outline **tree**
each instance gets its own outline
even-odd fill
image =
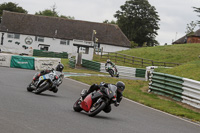
[[[188,34],[193,34],[194,32],[195,26],[196,28],[197,23],[196,23],[193,21],[190,22],[192,23],[187,24],[186,31],[185,33]]]
[[[63,18],[72,19],[76,19],[74,17],[62,15],[59,16],[57,11],[56,10],[56,5],[55,4],[50,8],[52,9],[47,9],[43,11],[36,12],[35,15],[49,16],[59,17]]]
[[[118,24],[113,20],[109,22],[108,20],[104,20],[106,21],[103,21],[103,23],[112,24]]]
[[[59,17],[58,14],[58,12],[56,12],[56,5],[55,4],[50,8],[52,9],[47,9],[43,11],[36,12],[35,15],[49,16],[52,16]]]
[[[18,4],[10,2],[6,3],[6,2],[2,4],[0,4],[0,16],[2,16],[3,12],[3,10],[15,12],[24,13],[28,13],[26,10],[19,6],[18,5]]]
[[[70,16],[60,15],[61,18],[71,19],[73,20],[76,19],[72,16]]]
[[[35,15],[49,16],[53,16],[58,17],[58,14],[49,9],[45,9],[47,10],[36,12]]]
[[[194,7],[193,7],[195,12],[200,13],[200,8]],[[198,24],[200,24],[200,21],[198,21]],[[199,16],[200,18],[200,15],[198,15]]]
[[[119,9],[114,16],[116,19],[117,17],[117,24],[128,38],[129,40],[134,42],[141,46],[145,43],[148,45],[146,46],[153,46],[158,44],[159,43],[155,40],[156,34],[157,36],[157,31],[159,28],[158,22],[160,20],[158,15],[157,14],[155,7],[150,5],[148,1],[149,0],[129,0],[125,2],[126,3],[119,8],[121,8],[121,12]]]

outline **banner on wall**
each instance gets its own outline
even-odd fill
[[[22,56],[17,55],[13,55],[11,58],[11,62],[10,67],[19,68],[27,69],[31,69],[34,70],[35,69],[34,65],[35,67],[34,62],[34,57]]]
[[[12,54],[10,54],[0,53],[0,66],[10,67],[11,58]]]
[[[41,70],[50,69],[54,68],[54,70],[60,61],[61,63],[61,59],[59,58],[35,58],[35,70]]]

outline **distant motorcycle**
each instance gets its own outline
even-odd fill
[[[100,90],[96,91],[93,92],[89,94],[88,94],[83,100],[81,96],[74,104],[73,107],[74,111],[79,112],[83,110],[87,112],[89,116],[94,116],[96,115],[103,110],[105,110],[108,105],[115,103],[117,99],[116,100],[116,95],[117,87],[113,85],[109,84],[108,87],[101,88]],[[87,90],[83,90],[81,94],[81,95],[85,93],[83,92]]]
[[[112,64],[108,64],[105,66],[105,70],[112,76],[110,77],[119,77],[119,73],[117,72],[116,68],[111,65]]]
[[[28,85],[27,90],[27,91],[32,92],[36,93],[34,94],[39,94],[47,90],[52,91],[55,93],[58,91],[58,87],[62,82],[64,75],[64,74],[58,71],[52,70],[50,73],[40,76],[39,79],[34,82],[32,82]],[[33,76],[35,77],[40,73],[37,73]]]

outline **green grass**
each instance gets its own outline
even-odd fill
[[[165,62],[178,63],[182,64],[190,62],[195,60],[199,60],[200,50],[200,44],[180,44],[176,45],[171,45],[163,46],[149,47],[135,48],[127,50],[119,51],[118,53],[124,54],[128,55],[142,58],[147,59],[153,60],[154,61]],[[133,65],[127,64],[122,63],[124,62],[118,62],[120,61],[115,62],[114,58],[112,56],[111,61],[112,61],[116,63],[118,65],[136,67],[142,67],[140,66]],[[106,62],[106,59],[101,59],[100,56],[96,55],[95,54],[94,59],[95,61],[104,62]]]
[[[158,109],[171,114],[185,118],[191,119],[193,121],[200,121],[200,111],[198,112],[196,112],[190,109],[188,109],[182,106],[177,102],[171,100],[160,98],[161,97],[147,92],[148,88],[148,82],[146,81],[136,81],[124,79],[120,79],[120,80],[124,82],[126,86],[126,88],[123,95],[127,98],[137,102],[141,103],[150,107]],[[98,84],[101,82],[111,83],[115,84],[119,79],[116,78],[102,77],[95,77],[91,76],[93,77],[71,77],[72,79],[80,81],[85,83],[91,85],[95,83]]]
[[[176,67],[170,68],[161,68],[155,69],[155,71],[163,73],[165,73],[178,76],[187,78],[195,80],[200,81],[200,59],[198,60],[192,61],[182,65]]]
[[[194,60],[198,60],[199,59],[200,51],[200,44],[179,44],[175,45],[171,45],[163,46],[150,47],[138,48],[127,50],[121,51],[118,53],[126,54],[132,56],[140,57],[141,58],[150,59],[156,61],[166,62],[181,63],[186,63]]]

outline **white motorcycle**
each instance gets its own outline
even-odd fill
[[[39,79],[34,82],[32,82],[28,85],[27,90],[27,91],[32,92],[36,93],[34,94],[39,94],[47,90],[52,91],[55,93],[58,91],[58,86],[61,84],[64,77],[64,74],[58,71],[52,70],[50,73],[43,75],[40,76]],[[37,73],[36,73],[33,78],[37,76],[39,74]]]
[[[114,67],[110,64],[108,64],[105,66],[105,70],[112,76],[110,77],[119,77],[119,74],[117,70],[116,71],[116,67]]]

